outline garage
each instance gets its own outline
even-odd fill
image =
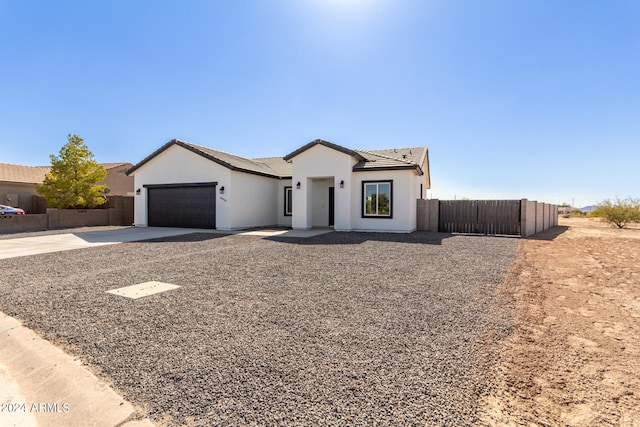
[[[216,225],[215,219],[216,215],[216,182],[208,182],[206,183],[190,183],[151,185],[143,185],[147,190],[147,202],[148,226],[171,227],[204,228],[214,229]]]

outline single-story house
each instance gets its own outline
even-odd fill
[[[138,226],[165,226],[210,228],[232,230],[255,227],[281,226],[305,229],[316,227],[332,227],[337,231],[370,231],[411,232],[416,230],[417,200],[423,198],[430,187],[428,152],[426,147],[403,148],[380,150],[353,150],[319,139],[311,142],[283,157],[250,159],[175,139],[164,145],[130,169],[127,174],[134,176],[135,187],[134,210],[134,223]]]
[[[23,208],[26,213],[44,213],[45,208],[44,199],[36,192],[36,185],[42,183],[47,173],[51,171],[51,166],[29,166],[0,163],[0,204]],[[97,183],[107,185],[110,190],[109,195],[133,196],[133,178],[126,175],[126,171],[132,167],[132,163],[123,162],[119,163],[101,163],[107,172],[105,179]]]
[[[567,215],[571,214],[571,213],[574,208],[570,206],[558,206],[558,215]]]

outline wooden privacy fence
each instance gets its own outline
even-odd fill
[[[417,201],[417,230],[433,231],[451,233],[463,233],[493,235],[518,235],[522,237],[526,237],[544,230],[557,224],[557,206],[525,199],[517,200],[450,200],[442,201],[435,199]]]
[[[464,233],[517,235],[521,235],[520,224],[521,214],[520,210],[521,204],[520,200],[448,200],[439,202],[439,218],[438,231],[450,233]]]

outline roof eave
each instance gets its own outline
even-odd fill
[[[431,188],[430,171],[429,161],[428,148],[425,151],[425,158],[423,161],[422,165],[424,166],[426,165],[427,188],[429,189]]]
[[[233,171],[241,172],[255,175],[260,176],[276,179],[282,179],[282,177],[278,175],[270,174],[265,173],[236,167],[232,166],[229,165],[228,168]],[[217,162],[221,164],[225,162],[222,162],[222,163]]]
[[[351,170],[354,172],[369,172],[380,171],[403,170],[414,170],[420,176],[425,173],[419,165],[413,165],[391,166],[375,167],[367,168],[357,167],[357,165]]]
[[[178,139],[173,139],[148,156],[140,162],[125,172],[128,176],[160,154],[172,146],[177,145],[192,152],[233,171],[241,172],[272,178],[280,179],[279,175],[263,173],[263,172],[254,171],[234,166],[198,149],[197,148]]]
[[[134,172],[143,166],[151,160],[172,146],[177,144],[182,141],[176,139],[172,139],[172,140],[166,143],[155,151],[136,164],[125,172],[126,175],[129,176]]]

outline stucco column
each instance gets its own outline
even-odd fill
[[[350,177],[340,177],[336,176],[334,179],[334,229],[340,231],[349,231],[352,229],[351,218],[351,182]],[[341,182],[343,182],[343,188],[339,187]]]
[[[294,175],[292,181],[292,227],[295,229],[311,229],[310,216],[310,212],[308,206],[309,191],[310,187],[308,179],[303,179]],[[300,184],[300,188],[298,188],[298,183]]]

